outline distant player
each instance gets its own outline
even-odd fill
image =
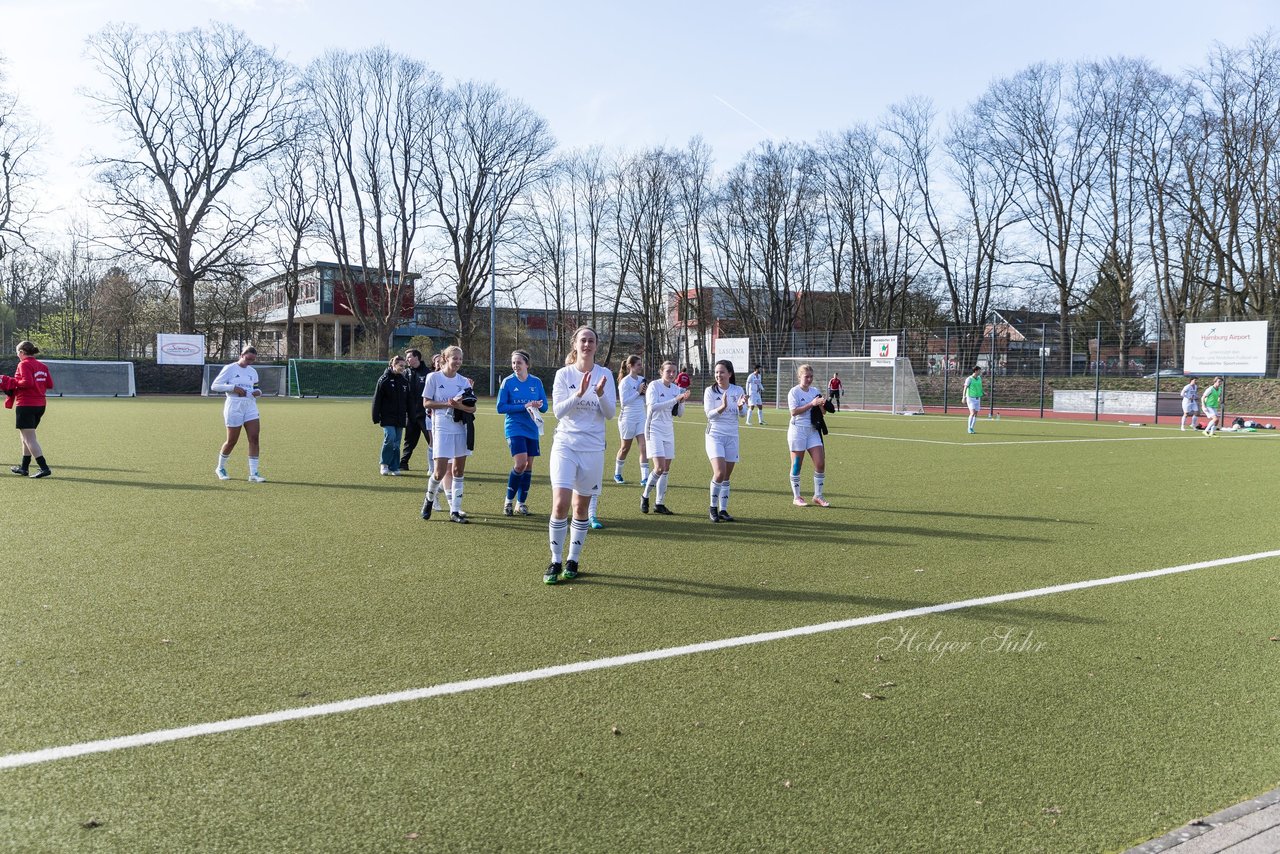
[[[982,370],[980,366],[975,366],[972,372],[965,381],[964,388],[967,406],[969,410],[968,433],[975,433],[976,421],[982,405],[981,399],[983,394]]]
[[[759,425],[764,426],[763,417],[763,383],[760,365],[756,365],[754,369],[748,377],[746,383],[746,390],[748,397],[749,410],[747,414],[746,423],[750,424],[750,414],[753,409],[756,413]]]
[[[227,437],[220,450],[215,476],[224,481],[231,479],[225,467],[242,431],[246,434],[249,446],[248,451],[249,483],[266,483],[259,470],[260,448],[260,416],[256,399],[261,396],[258,373],[253,365],[257,357],[256,348],[246,345],[237,361],[224,367],[210,385],[210,391],[225,393],[224,422],[227,429]]]
[[[811,409],[823,407],[825,400],[818,389],[812,386],[814,373],[811,365],[803,364],[797,370],[798,385],[792,388],[787,396],[790,419],[788,430],[788,442],[791,453],[791,467],[790,480],[794,505],[801,507],[808,506],[800,493],[800,477],[804,456],[808,452],[814,464],[814,489],[813,504],[822,507],[831,506],[823,497],[825,474],[825,452],[821,433],[813,426]]]
[[[690,396],[689,388],[682,388],[677,383],[675,362],[667,361],[662,364],[661,380],[649,384],[646,393],[647,414],[646,419],[646,439],[653,467],[650,477],[644,484],[641,500],[641,512],[648,514],[650,509],[650,492],[656,492],[655,513],[661,515],[674,515],[665,505],[669,470],[675,453],[675,441],[673,416],[682,411],[682,405]]]
[[[640,454],[640,477],[642,486],[648,479],[650,467],[644,431],[645,423],[645,395],[647,384],[643,375],[643,361],[638,355],[629,355],[623,361],[618,376],[619,409],[618,414],[618,427],[621,443],[615,462],[614,483],[624,484],[624,465],[633,441],[638,445]]]
[[[1193,431],[1197,426],[1197,415],[1199,408],[1199,391],[1196,377],[1190,377],[1188,383],[1181,389],[1182,415],[1180,421],[1180,429],[1185,432],[1188,417]]]
[[[1223,381],[1223,377],[1215,377],[1212,385],[1202,394],[1202,405],[1204,413],[1208,418],[1203,435],[1212,436],[1216,434],[1221,418],[1220,409]]]
[[[736,384],[732,363],[726,360],[719,360],[714,365],[714,383],[704,391],[704,409],[707,419],[705,443],[706,452],[712,468],[710,491],[709,518],[712,523],[736,521],[727,511],[730,492],[730,477],[739,457],[739,420],[745,415],[747,403],[746,392]]]
[[[46,410],[47,401],[46,393],[55,386],[48,366],[34,357],[40,352],[38,346],[26,339],[17,345],[16,351],[19,361],[13,376],[0,377],[0,387],[8,396],[6,407],[12,406],[15,410],[15,425],[20,434],[22,449],[22,463],[9,469],[14,474],[35,479],[49,477],[52,473],[43,454],[36,432]],[[33,457],[39,468],[35,473],[30,473],[29,467]]]
[[[828,382],[828,396],[832,401],[837,411],[840,411],[840,403],[842,384],[837,372],[833,372],[832,376]]]
[[[585,326],[576,329],[571,339],[573,347],[566,360],[566,366],[558,370],[553,383],[552,410],[558,422],[553,440],[550,462],[553,501],[549,525],[551,559],[542,581],[550,586],[561,580],[573,580],[579,576],[581,555],[590,526],[588,516],[591,497],[599,492],[603,474],[606,443],[606,421],[614,417],[617,409],[617,394],[613,376],[609,370],[593,363],[599,342],[594,330]],[[564,551],[566,533],[569,539],[567,556]]]
[[[509,474],[503,514],[511,517],[515,511],[524,516],[529,515],[527,498],[531,483],[533,459],[540,455],[540,437],[542,433],[541,413],[547,412],[549,402],[540,378],[530,375],[531,357],[524,349],[511,352],[511,366],[513,373],[503,380],[498,391],[497,411],[504,416],[504,432],[512,457],[512,470]]]
[[[409,383],[409,406],[399,469],[408,471],[410,459],[421,438],[425,438],[427,458],[426,469],[429,473],[433,469],[430,449],[431,437],[429,423],[422,401],[422,394],[426,379],[431,370],[424,361],[420,350],[411,347],[404,352],[407,368],[405,375]]]
[[[465,524],[469,521],[462,509],[465,464],[472,451],[467,445],[467,425],[454,417],[455,411],[471,414],[475,414],[474,394],[470,381],[459,373],[463,358],[461,347],[451,346],[442,351],[442,369],[428,375],[423,392],[424,407],[432,416],[434,470],[429,478],[421,514],[424,520],[430,519],[438,491],[447,471],[453,475],[453,490],[449,495],[450,521]]]

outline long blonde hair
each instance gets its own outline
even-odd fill
[[[583,325],[575,329],[571,337],[571,342],[575,342],[579,336],[583,331],[589,331],[596,338],[598,346],[599,336],[591,326]],[[565,361],[565,365],[571,365],[577,362],[578,356],[576,342],[567,355]]]
[[[622,360],[618,376],[618,383],[620,384],[630,372],[632,366],[642,361],[641,357],[632,353]]]

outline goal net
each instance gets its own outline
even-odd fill
[[[287,368],[283,365],[267,365],[255,364],[254,367],[259,376],[259,389],[263,396],[283,396],[287,394]],[[203,368],[201,390],[202,396],[217,396],[222,392],[211,392],[210,386],[225,365],[219,364],[205,364]]]
[[[367,397],[373,394],[378,379],[388,366],[385,361],[358,360],[290,359],[288,363],[287,394],[297,397]]]
[[[777,399],[779,407],[785,407],[789,390],[797,383],[796,374],[800,365],[807,364],[813,368],[813,384],[825,397],[831,376],[838,374],[841,382],[840,409],[890,412],[894,414],[917,413],[924,411],[910,360],[904,356],[889,361],[868,357],[821,358],[809,357],[790,357],[777,359]]]
[[[126,361],[49,360],[45,364],[49,367],[54,387],[50,393],[55,396],[99,396],[130,397],[136,396],[134,363]]]

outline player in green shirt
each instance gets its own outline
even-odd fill
[[[1223,382],[1223,377],[1215,377],[1213,383],[1204,393],[1202,397],[1202,408],[1208,417],[1208,421],[1205,427],[1203,436],[1214,436],[1221,418],[1220,405]]]
[[[965,379],[965,396],[969,411],[968,428],[968,433],[975,434],[976,420],[981,408],[981,400],[983,392],[982,370],[980,366],[975,366],[970,376]]]

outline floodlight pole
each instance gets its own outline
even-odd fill
[[[496,175],[502,173],[492,173],[495,177],[491,191],[491,204],[489,230],[490,250],[490,325],[489,372],[489,397],[495,397],[496,351],[496,249],[495,243],[497,208]]]

